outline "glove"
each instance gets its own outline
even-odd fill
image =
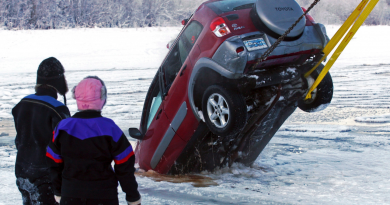
[[[141,205],[141,197],[138,201],[132,202],[127,201],[128,205]]]
[[[55,195],[54,197],[56,202],[59,203],[60,203],[61,197],[62,196],[57,196]]]

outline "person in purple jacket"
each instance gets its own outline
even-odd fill
[[[124,134],[118,126],[109,118],[102,117],[101,111],[106,102],[107,96],[107,90],[102,80],[95,76],[88,76],[79,83],[72,91],[79,111],[71,117],[61,121],[56,128],[53,134],[53,138],[47,148],[47,161],[50,167],[50,172],[55,199],[61,204],[72,205],[86,204],[87,205],[119,205],[117,187],[119,182],[123,191],[126,193],[126,200],[129,205],[136,205],[141,204],[141,197],[138,191],[138,186],[134,174],[135,170],[134,166],[135,158],[133,150],[129,142]],[[113,170],[111,164],[114,160],[115,165]]]

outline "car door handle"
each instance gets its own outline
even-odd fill
[[[180,76],[182,76],[187,67],[187,65],[185,65],[182,70],[180,74]]]
[[[156,117],[156,120],[158,120],[162,112],[162,109],[160,109]]]

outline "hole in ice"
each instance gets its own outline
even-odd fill
[[[164,181],[174,183],[191,183],[192,186],[197,187],[203,187],[218,186],[218,185],[212,178],[199,175],[190,174],[188,175],[168,175],[160,174],[154,171],[150,170],[146,172],[142,171],[138,171],[134,174],[137,176],[143,177],[147,177],[157,182]]]

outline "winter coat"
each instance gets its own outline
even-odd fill
[[[76,198],[103,199],[114,199],[118,197],[117,186],[119,181],[122,189],[126,194],[126,200],[130,202],[136,201],[140,199],[140,195],[137,189],[138,187],[134,174],[135,169],[134,166],[135,158],[133,150],[127,138],[118,126],[110,119],[101,116],[101,113],[97,111],[83,111],[77,113],[71,117],[60,122],[56,129],[52,140],[47,149],[47,160],[51,168],[51,177],[55,195]],[[111,165],[113,159],[115,163],[114,170]]]
[[[28,178],[33,181],[48,175],[49,173],[49,169],[46,163],[46,148],[52,137],[55,126],[62,120],[70,116],[68,108],[62,103],[56,100],[57,98],[57,93],[55,89],[49,88],[39,88],[38,86],[36,94],[29,95],[22,99],[12,110],[17,134],[15,140],[15,144],[18,151],[16,160],[15,171],[16,177]]]

